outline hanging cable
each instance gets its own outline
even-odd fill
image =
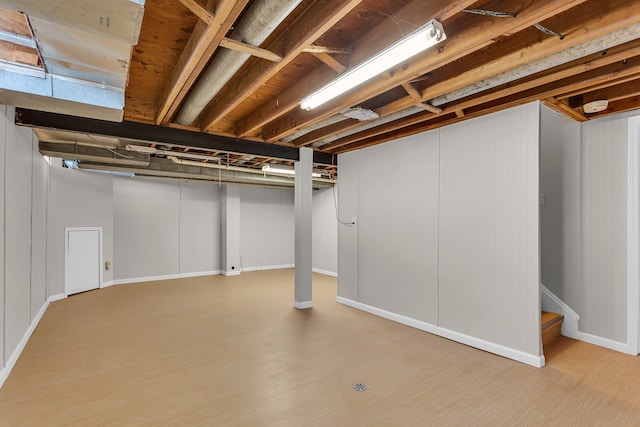
[[[515,18],[518,14],[514,12],[503,12],[486,10],[478,9],[463,9],[462,12],[481,15],[486,16],[498,17],[503,18]]]
[[[560,40],[563,40],[565,37],[565,35],[561,34],[546,27],[538,23],[533,25],[535,26],[534,27],[540,31],[546,34],[559,37]]]
[[[349,226],[355,225],[355,221],[342,221],[339,217],[337,203],[337,198],[335,190],[335,182],[333,179],[333,174],[331,171],[329,174],[330,179],[332,182],[332,191],[333,195],[335,212],[336,220],[341,224]],[[335,163],[334,162],[335,154],[333,154],[332,157],[332,167]]]

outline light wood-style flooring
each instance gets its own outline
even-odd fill
[[[547,349],[547,366],[539,369],[484,352],[336,303],[336,279],[314,274],[314,309],[301,311],[293,308],[293,270],[247,272],[235,277],[216,276],[116,286],[73,296],[51,304],[0,393],[0,426],[169,426],[349,426],[370,425],[393,426],[519,426],[523,425],[640,426],[640,359],[562,337]],[[361,381],[369,387],[365,392],[354,391],[352,385]]]

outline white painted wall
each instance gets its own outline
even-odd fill
[[[541,219],[541,260],[542,284],[575,311],[581,308],[581,199],[580,195],[581,181],[581,125],[543,106],[541,112],[541,143],[540,190],[544,195],[544,205],[540,207]]]
[[[338,295],[374,312],[382,310],[391,317],[412,325],[419,320],[425,329],[536,365],[540,355],[539,251],[538,232],[539,103],[534,103],[448,127],[343,155],[339,158],[340,210],[342,218],[357,217],[357,226],[339,225]],[[417,158],[421,166],[408,168]]]
[[[5,361],[9,358],[30,325],[31,315],[31,221],[32,157],[32,133],[30,129],[17,127],[10,122],[6,127],[5,184],[5,320]],[[7,108],[7,119],[11,121],[13,117],[12,108]]]
[[[540,341],[538,184],[539,180],[539,104],[534,103],[440,129],[440,181],[439,322],[442,327],[534,355],[541,355]]]
[[[180,182],[180,273],[208,272],[220,270],[220,187],[210,183]]]
[[[5,324],[4,320],[5,314],[5,248],[6,244],[5,231],[5,174],[6,152],[6,132],[7,128],[10,124],[9,117],[10,113],[4,105],[0,104],[0,196],[0,372],[5,367],[4,353],[4,338]]]
[[[360,153],[357,226],[358,232],[358,296],[360,302],[433,324],[438,323],[438,214],[439,130],[405,138],[395,142],[364,150]],[[413,163],[411,159],[420,159],[420,167],[404,167]],[[379,173],[387,169],[390,173]]]
[[[179,231],[180,191],[179,184],[175,182],[158,182],[136,178],[132,179],[122,178],[115,178],[113,187],[114,223],[114,280],[142,277],[167,275],[179,273],[179,261],[180,246]]]
[[[66,168],[63,168],[61,159],[52,159],[49,170],[50,178],[50,184],[48,193],[47,232],[47,262],[48,296],[65,293],[64,285],[65,227],[103,227],[103,257],[105,262],[114,260],[113,236],[113,179],[112,175],[94,173]],[[113,279],[113,270],[103,270],[103,281],[108,282]]]
[[[336,199],[337,197],[338,189],[336,185],[335,189],[330,188],[314,191],[312,197],[313,221],[312,219],[313,262],[313,269],[324,274],[337,275],[337,247],[338,223],[336,219],[336,210],[335,206],[337,202],[334,199],[334,189]]]
[[[45,304],[46,283],[45,279],[46,259],[46,194],[48,183],[47,163],[37,151],[37,144],[30,129],[15,127],[14,122],[14,108],[0,105],[0,197],[0,385],[7,374],[1,368],[5,367],[9,368],[15,361],[16,351],[24,342],[24,338],[32,323]]]
[[[257,269],[276,266],[291,266],[294,262],[294,192],[287,189],[274,189],[245,186],[239,186],[240,204],[240,247],[241,267],[245,270]]]
[[[220,191],[216,185],[206,183],[180,182],[152,180],[137,177],[133,179],[117,177],[114,181],[113,191],[114,217],[114,279],[118,280],[179,274],[212,272],[220,269]]]
[[[581,306],[577,311],[581,316],[579,328],[583,332],[620,342],[626,342],[627,336],[627,205],[628,119],[624,117],[617,117],[591,121],[583,124],[582,139],[582,187],[581,191],[582,229],[582,295]]]
[[[31,256],[31,321],[33,321],[39,310],[44,305],[47,298],[47,210],[48,200],[47,195],[49,187],[49,165],[45,159],[38,151],[38,139],[34,136],[32,140],[32,176],[31,203],[32,207],[31,222],[32,231]]]

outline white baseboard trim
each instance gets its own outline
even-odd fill
[[[233,270],[231,271],[221,271],[221,274],[225,276],[237,276],[241,274],[239,270]]]
[[[579,339],[578,323],[580,316],[548,289],[544,285],[540,284],[542,310],[556,313],[564,315],[564,318],[561,331],[562,335],[575,339]]]
[[[461,343],[472,347],[527,364],[538,368],[544,366],[545,362],[544,356],[538,356],[487,341],[467,335],[411,318],[374,307],[345,298],[341,297],[337,297],[337,302],[369,313],[401,323],[411,327]]]
[[[333,277],[337,277],[337,273],[335,272],[330,271],[321,269],[313,268],[312,269],[313,272],[329,276]]]
[[[219,269],[214,271],[208,271],[188,273],[171,274],[167,275],[141,277],[125,279],[119,279],[106,282],[102,284],[101,288],[116,285],[145,282],[152,281],[156,281],[187,278],[194,277],[213,275],[217,275],[222,273]]]
[[[312,301],[306,301],[302,302],[294,301],[294,302],[293,306],[297,309],[308,309],[313,307],[313,305]]]
[[[244,267],[242,268],[242,272],[260,271],[265,270],[285,269],[294,268],[294,264],[285,264],[281,265],[276,265],[262,266],[248,267]]]
[[[605,338],[600,337],[587,333],[579,331],[577,339],[585,342],[603,347],[623,353],[632,355],[637,356],[633,349],[626,343],[615,341]]]
[[[7,361],[5,366],[0,371],[0,387],[1,389],[8,377],[18,360],[22,352],[39,323],[51,302],[66,298],[66,294],[57,294],[49,297],[44,303],[36,315],[25,333],[15,349]]]
[[[68,295],[64,293],[59,293],[61,294],[57,294],[49,296],[48,301],[48,302],[52,302],[64,299],[68,297]]]

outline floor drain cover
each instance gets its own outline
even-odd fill
[[[353,389],[356,391],[364,391],[368,388],[367,387],[365,384],[361,383],[356,383],[354,384],[353,385]]]

